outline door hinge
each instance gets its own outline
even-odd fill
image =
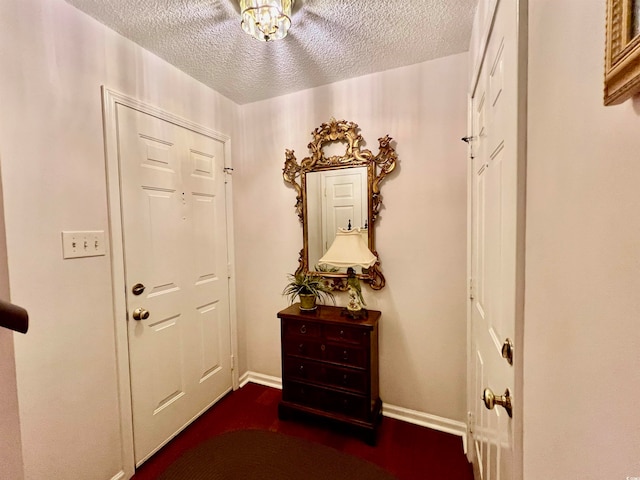
[[[469,282],[469,298],[470,300],[474,300],[473,289],[473,281],[470,277]]]
[[[230,175],[232,175],[234,169],[230,167],[223,167],[223,171],[226,175],[225,174],[224,181],[225,185],[227,185],[229,183],[228,178],[227,175],[232,176]]]
[[[232,264],[230,263],[228,263],[227,268],[228,266],[227,273],[227,278],[230,279],[232,278]]]
[[[474,143],[472,143],[476,140],[476,136],[465,136],[467,137],[463,137],[460,139],[469,145],[469,156],[472,161],[475,158],[474,151]]]
[[[234,371],[235,369],[235,357],[232,353],[231,358],[231,371]]]

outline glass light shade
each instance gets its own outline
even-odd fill
[[[240,6],[242,14],[241,26],[245,32],[261,41],[270,41],[283,38],[287,35],[288,30],[291,25],[291,11],[295,0],[240,0]]]
[[[375,264],[377,260],[376,256],[369,250],[359,229],[347,230],[339,229],[332,244],[326,253],[321,258],[318,263],[344,268],[359,266],[363,268],[368,268]]]

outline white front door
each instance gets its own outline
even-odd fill
[[[471,113],[472,118],[471,203],[471,234],[470,355],[470,429],[472,433],[472,458],[477,476],[483,480],[515,480],[514,465],[514,421],[503,402],[514,401],[514,368],[502,354],[504,342],[515,343],[515,327],[520,307],[518,292],[521,285],[518,280],[521,266],[519,255],[522,239],[519,233],[523,212],[522,191],[519,186],[520,147],[519,135],[517,1],[498,1],[490,32],[477,83],[472,90]],[[491,391],[495,396],[495,402],[491,401]]]
[[[126,106],[117,105],[118,156],[120,167],[122,222],[133,419],[135,461],[138,466],[232,387],[230,341],[229,303],[224,180],[224,146],[222,142]]]

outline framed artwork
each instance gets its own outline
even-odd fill
[[[606,41],[604,90],[604,105],[610,105],[619,104],[640,91],[640,0],[607,0]]]

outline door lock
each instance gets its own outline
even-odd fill
[[[510,391],[507,387],[503,396],[496,396],[490,388],[485,388],[482,398],[484,404],[487,409],[492,410],[495,405],[499,405],[503,407],[506,411],[510,418],[512,416],[512,398],[510,394]]]
[[[142,294],[144,292],[145,288],[144,284],[138,283],[132,287],[132,293],[137,296]]]
[[[502,346],[502,348],[501,353],[503,358],[506,359],[509,364],[509,365],[513,365],[513,357],[514,349],[513,342],[508,338],[506,338]]]
[[[150,315],[149,311],[146,310],[142,308],[136,308],[133,312],[133,319],[138,321],[147,319]]]

